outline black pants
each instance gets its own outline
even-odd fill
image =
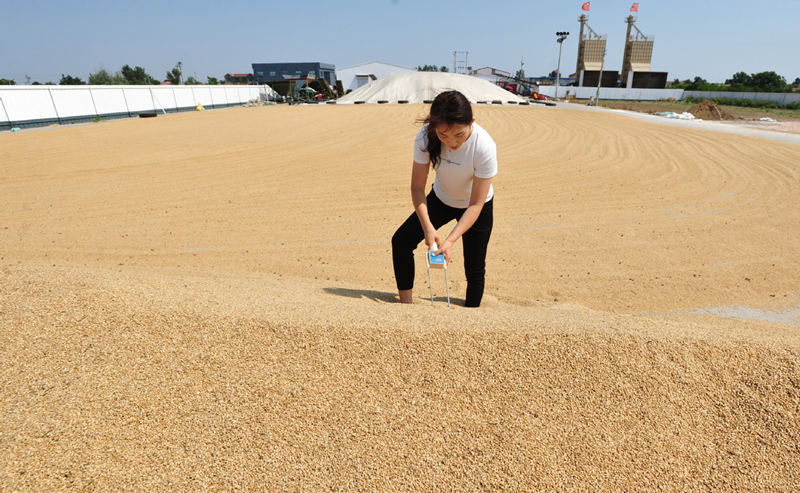
[[[467,282],[466,307],[479,307],[483,295],[485,282],[485,258],[493,224],[493,199],[485,203],[477,220],[462,236],[464,259],[464,266]],[[392,237],[392,249],[394,269],[398,290],[407,290],[413,288],[415,273],[413,251],[424,238],[424,232],[415,211],[398,229]],[[432,190],[427,197],[427,203],[429,218],[436,229],[454,219],[459,220],[466,209],[454,208],[442,203]]]

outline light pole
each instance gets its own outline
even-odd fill
[[[601,65],[598,80],[598,84],[594,102],[594,105],[597,106],[599,101],[599,95],[602,81],[602,77],[604,65],[604,60],[606,52],[604,48],[603,57],[601,60]]]
[[[563,41],[566,39],[570,32],[556,32],[557,40],[559,47],[559,51],[558,64],[556,74],[556,78],[555,99],[558,99],[558,93],[560,77],[560,66],[561,54],[563,45]]]

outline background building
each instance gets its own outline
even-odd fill
[[[483,67],[473,70],[469,70],[468,75],[474,76],[488,81],[494,83],[492,84],[497,84],[499,80],[504,80],[510,78],[512,74],[509,72],[498,69],[491,67]]]
[[[378,61],[372,61],[343,68],[336,70],[336,78],[341,81],[344,92],[349,92],[365,85],[371,81],[383,78],[396,73],[405,72],[413,72],[413,69]]]
[[[226,84],[252,84],[254,79],[253,74],[243,73],[227,73],[224,77]]]
[[[257,84],[262,84],[281,80],[306,78],[326,80],[330,86],[335,87],[336,75],[336,70],[334,65],[317,62],[304,62],[300,63],[252,63],[254,77]]]
[[[586,80],[587,72],[594,72],[594,83],[597,84],[597,78],[602,70],[605,61],[606,47],[606,35],[597,34],[589,25],[589,18],[584,14],[580,16],[581,25],[580,32],[578,36],[578,60],[575,66],[575,73],[578,79],[578,86],[589,85]]]
[[[628,25],[627,29],[624,55],[620,83],[627,88],[665,88],[667,80],[667,72],[651,72],[651,62],[654,44],[654,37],[644,35],[635,24],[635,19],[633,15],[629,15],[626,21]]]
[[[531,83],[537,86],[550,86],[555,85],[557,77],[552,77],[548,76],[546,77],[533,77],[529,78]],[[571,74],[568,76],[562,76],[558,77],[560,86],[569,86],[575,84],[576,80],[575,74]]]
[[[578,82],[577,86],[596,86],[600,75],[600,71],[603,70],[602,82],[602,86],[607,87],[613,87],[617,86],[618,72],[604,70],[604,60],[606,52],[606,46],[607,36],[597,34],[588,24],[588,17],[584,14],[579,18],[580,24],[577,61],[576,66],[576,75]]]

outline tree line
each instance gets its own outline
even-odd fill
[[[793,83],[788,83],[785,78],[773,71],[768,71],[751,74],[742,71],[736,73],[722,84],[716,83],[711,83],[701,77],[697,76],[692,80],[689,79],[682,81],[675,79],[670,87],[672,88],[699,91],[719,91],[742,92],[793,92],[794,89],[800,88],[800,77],[796,78]]]
[[[144,68],[139,66],[131,67],[126,64],[118,71],[113,74],[103,68],[89,75],[87,82],[78,77],[62,74],[60,79],[58,85],[108,85],[158,85],[163,83],[147,73]],[[165,81],[176,85],[180,83],[181,73],[177,67],[167,72]],[[16,85],[15,81],[11,79],[0,78],[0,85]],[[219,84],[219,79],[215,77],[207,76],[207,84],[211,85],[215,85]],[[184,84],[199,84],[201,83],[191,76],[185,80]],[[56,85],[50,82],[43,84],[35,80],[31,85]]]
[[[788,83],[785,78],[773,71],[768,71],[751,74],[742,71],[736,73],[722,84],[709,82],[704,78],[697,76],[692,80],[688,79],[682,81],[675,78],[670,88],[700,91],[764,92],[791,92],[795,89],[800,89],[800,77],[796,78],[792,83]],[[89,75],[88,80],[89,85],[159,85],[160,81],[146,73],[145,69],[139,66],[131,67],[126,64],[121,69],[113,74],[103,69]],[[59,85],[82,85],[88,84],[78,77],[62,74]],[[166,81],[176,85],[180,83],[181,74],[180,69],[176,67],[166,73]],[[417,66],[417,71],[450,72],[446,66],[426,65]],[[219,84],[220,79],[208,75],[206,84],[215,85]],[[15,81],[11,79],[0,78],[0,85],[16,85]],[[195,78],[190,76],[185,80],[184,84],[201,84]],[[516,75],[517,78],[524,78],[524,73],[521,69]],[[34,81],[32,85],[41,85],[41,82]],[[549,74],[551,78],[556,75],[554,71]],[[54,83],[48,82],[44,85],[53,85]]]
[[[445,66],[438,67],[434,65],[429,65],[425,65],[417,66],[416,70],[418,71],[435,72],[449,72],[448,68]]]

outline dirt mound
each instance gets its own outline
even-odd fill
[[[694,115],[696,118],[704,120],[734,120],[737,118],[719,107],[714,101],[706,99],[689,109],[688,112]]]

